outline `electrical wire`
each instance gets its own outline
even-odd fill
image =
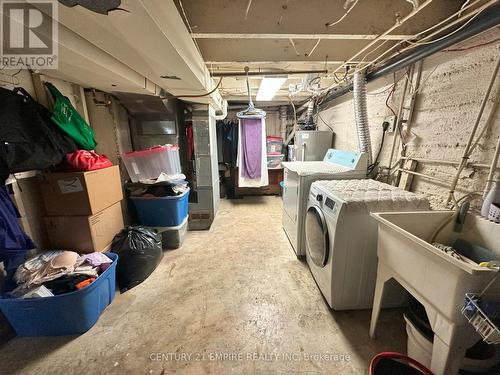
[[[469,50],[485,46],[496,43],[496,42],[500,41],[500,37],[498,38],[497,38],[488,42],[482,43],[468,47],[451,49],[446,49],[441,52],[460,52]]]
[[[337,20],[335,21],[328,22],[324,25],[327,27],[331,27],[339,23],[347,17],[347,16],[357,4],[359,0],[355,0],[351,7],[347,9],[345,13]]]
[[[222,76],[214,89],[209,92],[205,94],[195,95],[182,95],[170,97],[168,98],[195,98],[208,96],[215,92],[218,89],[222,82],[223,78]]]
[[[367,171],[367,175],[370,175],[377,166],[378,166],[379,162],[380,155],[384,144],[386,131],[387,131],[387,128],[383,128],[381,143],[378,150],[376,157],[373,163],[369,166],[368,167]]]
[[[425,85],[429,79],[435,72],[440,65],[441,64],[439,64],[434,67],[434,68],[427,76],[418,86],[413,92],[413,94],[418,94]],[[413,89],[413,86],[412,87]]]
[[[290,102],[293,109],[294,117],[294,128],[295,130],[298,126],[298,124],[297,117],[296,108],[290,96],[288,96],[288,98]]]
[[[385,93],[390,90],[393,90],[395,85],[395,84],[399,83],[402,79],[407,77],[406,74],[404,74],[399,78],[397,79],[395,83],[393,83],[387,87],[387,88],[377,92],[367,93],[367,95],[372,95],[372,96],[381,94]]]
[[[363,53],[373,46],[373,45],[383,37],[387,35],[399,27],[407,21],[417,14],[423,9],[430,5],[433,0],[427,0],[422,3],[418,9],[412,11],[402,19],[396,22],[394,25],[378,36],[354,55],[347,61],[351,61],[358,57],[362,53]],[[344,67],[348,63],[346,62],[333,71],[334,73],[338,71]],[[332,89],[334,85],[332,85],[325,89],[327,91]],[[395,47],[392,47],[388,50],[391,50]],[[398,47],[398,44],[394,45]],[[374,63],[373,61],[370,65]]]
[[[471,0],[466,0],[463,4],[460,9],[460,14],[459,12],[458,17],[460,17],[461,13],[466,6],[467,6],[470,1]]]
[[[248,16],[252,2],[252,0],[249,0],[246,8],[245,15],[244,19],[246,20],[248,17]]]
[[[320,106],[317,106],[316,110],[316,114],[319,119],[333,132],[334,132],[333,128],[323,119],[319,113],[318,108]]]
[[[411,44],[413,46],[425,45],[432,44],[447,38],[452,35],[461,30],[465,27],[471,22],[485,10],[488,8],[486,7],[481,10],[472,16],[472,17],[459,27],[453,31],[441,37],[434,39],[430,41],[424,41],[412,42],[408,40],[407,43]],[[429,37],[422,38],[426,39],[431,36],[427,36]]]
[[[317,48],[321,41],[321,39],[318,39],[317,41],[311,50],[307,55],[307,57],[310,57],[315,50]]]
[[[404,39],[399,42],[385,51],[380,55],[362,68],[367,68],[380,61],[385,56],[390,52],[397,48],[401,47],[401,45],[409,40],[417,38],[421,35],[426,33],[440,26],[449,21],[462,12],[476,5],[481,2],[481,0],[477,0],[469,4],[464,3],[462,9],[454,13],[445,19],[436,24],[431,26],[427,29],[423,30],[412,36]],[[487,4],[482,6],[482,8],[474,9],[471,13],[459,18],[450,24],[443,27],[435,32],[440,32],[442,30],[452,26],[456,23],[462,19],[467,18],[474,15],[475,12],[480,12],[485,9],[491,6],[495,2],[493,1]],[[335,86],[335,85],[331,85],[323,90],[328,94]],[[399,53],[411,48],[411,46],[403,49],[388,57],[393,57]],[[334,73],[347,64],[345,63],[338,68],[332,73]],[[385,35],[389,32],[387,31],[381,35]],[[396,26],[394,26],[389,30],[391,30]],[[337,86],[340,83],[336,82]],[[352,56],[350,60],[354,59]]]
[[[299,56],[300,56],[300,54],[296,47],[295,43],[294,43],[293,39],[289,38],[289,41],[293,48],[296,55]]]
[[[392,85],[388,85],[390,86],[380,91],[376,92],[367,93],[367,95],[371,96],[375,96],[378,95],[383,94],[393,89],[394,84],[390,84]]]
[[[389,104],[389,100],[392,98],[396,88],[396,83],[393,83],[392,86],[391,90],[387,97],[386,98],[385,102],[385,106],[392,112],[395,117],[397,117],[397,115],[395,111]]]

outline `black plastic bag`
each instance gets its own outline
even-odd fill
[[[128,227],[119,232],[113,239],[111,251],[117,253],[119,257],[117,265],[117,278],[118,284],[122,293],[136,286],[148,278],[151,273],[156,269],[163,255],[162,250],[161,236],[154,231],[146,227],[137,226]]]

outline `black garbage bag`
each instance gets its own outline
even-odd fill
[[[122,293],[136,286],[148,278],[151,273],[156,269],[162,257],[162,247],[161,236],[151,229],[146,227],[138,226],[132,226],[124,229],[117,234],[113,239],[111,251],[117,253],[119,257],[117,265],[117,278],[118,284]]]

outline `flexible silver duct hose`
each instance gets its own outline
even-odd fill
[[[364,72],[359,71],[354,74],[353,81],[353,97],[355,118],[357,130],[359,151],[367,153],[368,159],[368,165],[372,165],[372,155],[370,134],[368,122],[367,106],[366,99],[367,101],[366,88],[366,81]]]

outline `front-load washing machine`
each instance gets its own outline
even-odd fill
[[[345,151],[334,149],[329,149],[322,161],[283,162],[284,172],[283,203],[282,224],[285,232],[297,256],[301,257],[305,256],[304,221],[308,195],[310,187],[313,181],[320,180],[347,179],[357,179],[366,178],[367,166],[367,157],[365,153],[350,151]]]
[[[375,180],[365,179],[363,180],[339,180],[314,182],[311,186],[307,207],[305,225],[306,259],[314,279],[330,307],[337,310],[367,309],[372,307],[377,271],[377,225],[374,219],[370,216],[370,212],[407,211],[429,210],[429,202],[425,197]],[[401,287],[395,281],[384,298],[384,307],[402,306],[405,296]]]

